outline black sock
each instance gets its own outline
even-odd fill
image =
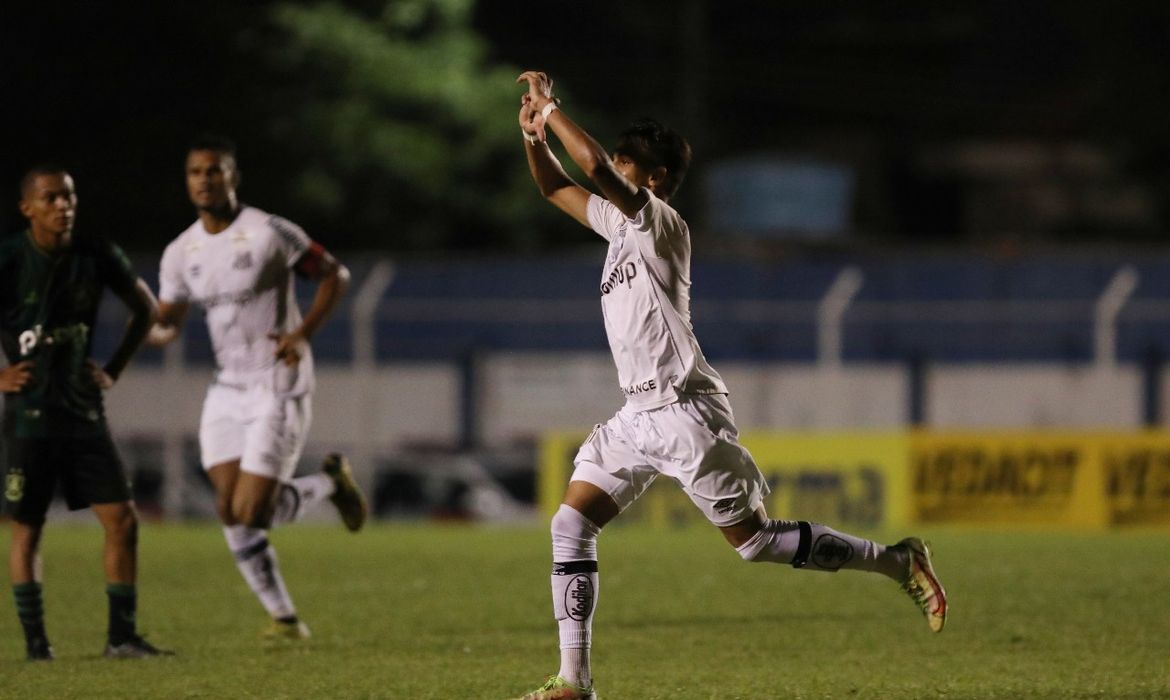
[[[136,586],[132,584],[107,584],[107,593],[109,604],[109,615],[108,642],[112,645],[119,645],[133,638],[136,633]]]
[[[44,624],[42,589],[40,582],[29,582],[27,583],[13,585],[13,593],[15,598],[18,616],[26,638],[26,643],[30,646],[39,641],[47,639]]]

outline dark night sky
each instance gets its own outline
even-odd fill
[[[964,137],[1078,139],[1107,144],[1129,154],[1124,167],[1162,185],[1170,142],[1165,132],[1170,56],[1170,3],[1141,0],[1124,3],[1038,1],[844,3],[658,1],[642,3],[597,0],[582,4],[549,0],[541,3],[478,3],[475,20],[501,62],[549,70],[569,93],[596,111],[611,110],[615,122],[646,113],[669,113],[708,159],[858,137],[893,149],[906,142]],[[37,161],[61,162],[77,175],[84,225],[101,227],[140,251],[159,249],[191,219],[180,172],[184,149],[193,134],[209,129],[232,133],[240,143],[247,198],[282,212],[281,173],[297,165],[282,161],[279,145],[255,132],[265,110],[295,109],[295,105],[267,103],[264,98],[272,79],[240,49],[239,30],[259,23],[269,2],[242,3],[208,0],[202,3],[8,3],[0,13],[0,80],[9,126],[0,182],[14,204],[19,173]],[[13,205],[5,205],[4,232],[22,225]]]

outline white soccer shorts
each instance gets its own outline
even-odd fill
[[[239,458],[241,471],[282,481],[288,481],[294,473],[305,442],[311,421],[311,399],[308,394],[292,397],[275,395],[271,389],[258,385],[245,388],[216,383],[209,388],[203,407],[199,434],[202,464],[204,469]]]
[[[683,395],[678,402],[657,409],[640,411],[624,407],[604,425],[598,425],[582,445],[574,460],[576,467],[571,479],[588,482],[607,492],[622,510],[634,502],[660,473],[675,480],[714,526],[725,527],[743,521],[759,508],[770,489],[750,454],[739,442],[731,408],[725,394],[711,395]]]

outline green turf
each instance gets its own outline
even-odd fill
[[[743,563],[714,531],[700,528],[666,532],[614,527],[601,540],[601,590],[595,628],[594,668],[601,698],[804,698],[1170,698],[1170,617],[1165,606],[1170,585],[1170,538],[1165,534],[1058,535],[927,532],[937,548],[936,565],[951,595],[953,610],[946,632],[933,636],[910,601],[890,581],[855,573],[831,575]],[[154,643],[179,651],[174,659],[117,662],[98,658],[104,640],[105,604],[99,553],[100,532],[94,528],[50,524],[45,541],[47,622],[59,659],[49,664],[26,663],[11,600],[0,624],[0,698],[478,698],[501,700],[533,687],[557,665],[556,638],[548,595],[549,543],[544,528],[389,525],[355,535],[328,526],[297,526],[273,532],[290,588],[315,637],[304,647],[265,648],[255,639],[265,617],[233,567],[217,527],[146,524],[142,537],[140,627]]]

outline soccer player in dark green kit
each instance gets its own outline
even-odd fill
[[[138,521],[124,469],[114,447],[104,415],[103,391],[112,387],[150,328],[156,309],[155,298],[118,247],[104,239],[73,235],[77,197],[71,176],[61,168],[48,166],[33,168],[22,178],[19,209],[30,225],[22,234],[0,241],[0,344],[10,364],[0,370],[0,390],[4,395],[4,431],[8,468],[4,491],[13,524],[9,566],[18,615],[25,634],[28,659],[45,661],[54,657],[44,626],[39,545],[49,504],[59,482],[70,509],[91,508],[105,531],[103,559],[110,608],[106,657],[135,658],[164,654],[139,636],[135,627]],[[130,318],[118,346],[103,367],[91,360],[92,332],[102,294],[108,288],[130,310]]]

